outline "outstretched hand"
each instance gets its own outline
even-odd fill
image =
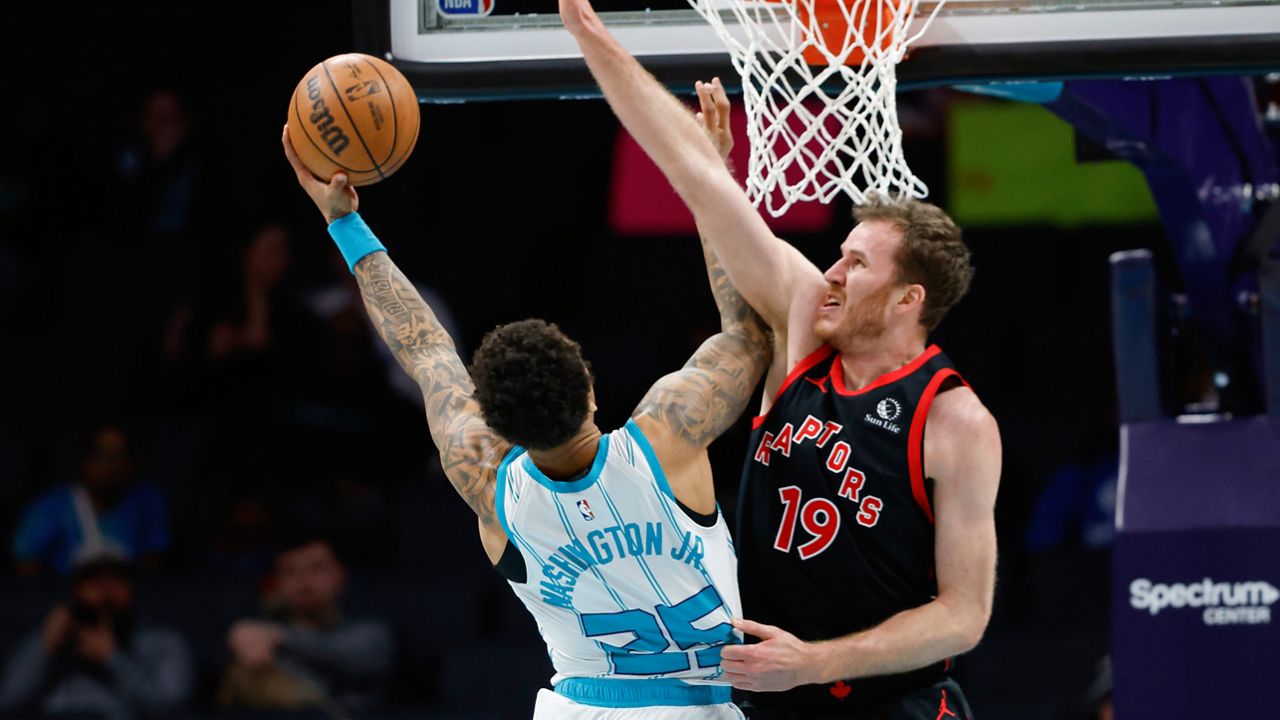
[[[559,12],[563,23],[567,30],[575,36],[592,29],[601,28],[603,24],[588,0],[559,0]]]
[[[326,183],[315,177],[302,162],[292,145],[286,125],[282,134],[282,142],[285,154],[295,172],[298,182],[314,202],[328,223],[358,210],[359,199],[354,187],[350,186],[348,176],[344,173],[337,173]]]
[[[730,102],[718,76],[709,83],[698,81],[695,86],[701,108],[695,117],[703,123],[704,129],[721,157],[727,162],[734,144],[734,140],[730,124]]]
[[[784,691],[800,685],[816,682],[814,646],[777,627],[743,619],[734,620],[734,628],[746,634],[761,638],[761,642],[748,645],[732,645],[724,647],[721,654],[724,677],[736,688],[755,691]]]

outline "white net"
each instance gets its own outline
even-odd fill
[[[941,6],[939,2],[916,34],[907,35],[919,0],[689,0],[725,43],[742,80],[750,150],[747,186],[748,198],[778,217],[795,203],[806,201],[829,202],[841,191],[860,203],[870,194],[924,198],[929,190],[910,170],[904,158],[896,109],[896,68],[911,42],[922,34]]]

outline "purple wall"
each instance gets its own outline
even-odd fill
[[[1126,425],[1119,523],[1114,559],[1112,645],[1116,714],[1122,720],[1157,718],[1205,718],[1268,717],[1275,714],[1280,686],[1280,547],[1280,421],[1261,417],[1197,425],[1161,421]]]

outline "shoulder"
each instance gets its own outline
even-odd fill
[[[997,469],[1002,452],[999,428],[994,417],[971,389],[965,385],[938,394],[930,405],[925,428],[925,453],[931,476],[943,475],[947,469],[995,464]]]
[[[498,472],[509,458],[517,457],[519,453],[512,453],[517,447],[499,436],[479,418],[469,418],[462,423],[451,439],[442,449],[441,459],[447,476],[461,490],[459,483],[465,483],[469,495],[479,489],[492,493]]]
[[[927,421],[929,429],[938,428],[949,434],[953,431],[964,433],[993,433],[997,438],[999,433],[995,418],[981,401],[973,390],[966,386],[962,385],[938,393],[930,405]]]
[[[647,449],[660,456],[689,455],[696,454],[698,450],[686,442],[681,441],[677,434],[667,424],[647,410],[636,415],[623,427],[613,432],[611,436],[620,437],[623,442],[636,444],[643,450]]]
[[[673,492],[684,501],[690,484],[700,482],[701,477],[696,470],[706,462],[706,449],[697,447],[684,440],[664,422],[650,414],[640,414],[614,435],[624,436],[623,446],[632,448],[630,462],[642,469],[646,468],[662,482],[669,484]]]
[[[59,485],[34,498],[27,506],[23,513],[28,515],[35,514],[41,515],[60,512],[65,509],[70,507],[72,503],[70,485]]]
[[[134,634],[131,642],[139,651],[147,653],[166,652],[164,653],[186,655],[190,652],[186,638],[179,632],[169,627],[149,624],[143,624]]]
[[[495,445],[486,457],[486,462],[494,467],[496,471],[512,465],[520,458],[527,454],[527,451],[521,446],[510,444]]]

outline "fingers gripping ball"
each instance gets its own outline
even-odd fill
[[[287,121],[290,140],[300,159],[313,174],[327,182],[337,172],[345,172],[354,186],[370,185],[386,178],[402,166],[414,147],[419,132],[420,116],[416,95],[407,79],[389,63],[371,56],[352,53],[329,58],[309,70],[293,92]]]

